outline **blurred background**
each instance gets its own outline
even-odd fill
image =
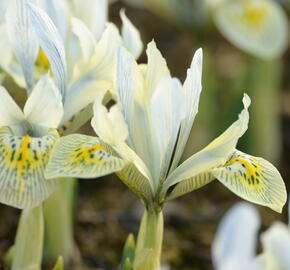
[[[233,28],[228,28],[226,20],[228,12],[238,7],[226,7],[227,2],[243,2],[243,5],[254,1],[223,1],[225,6],[219,6],[219,0],[138,0],[129,0],[125,2],[115,2],[110,5],[109,19],[120,26],[121,22],[119,15],[120,9],[125,8],[127,15],[139,30],[144,44],[154,39],[167,62],[172,75],[184,80],[194,52],[199,47],[204,48],[203,89],[199,109],[183,159],[185,159],[203,147],[223,131],[236,119],[242,107],[242,96],[245,91],[252,99],[250,110],[250,121],[248,133],[240,139],[239,149],[255,156],[263,156],[278,167],[289,190],[290,166],[290,81],[289,70],[290,62],[288,17],[290,10],[290,4],[285,1],[273,1],[277,12],[271,15],[266,7],[261,11],[251,6],[246,6],[246,27],[232,24]],[[100,179],[79,181],[74,218],[76,243],[74,261],[70,269],[116,269],[121,257],[122,247],[129,232],[137,233],[139,223],[143,209],[140,200],[115,177],[114,174]],[[212,241],[220,218],[239,198],[221,185],[217,180],[206,186],[165,205],[165,227],[163,259],[173,270],[203,270],[212,269],[210,250]],[[4,263],[4,258],[8,249],[13,243],[19,215],[19,210],[0,204],[0,269],[7,269]],[[286,220],[287,212],[285,207],[282,215],[277,214],[269,209],[258,207],[263,219],[263,230],[275,220]],[[257,26],[257,31],[265,31],[265,36],[260,41],[250,30],[249,34],[246,28],[252,29],[252,23]],[[90,128],[87,124],[83,129],[87,134],[93,134]],[[146,55],[144,51],[138,62],[146,62]]]

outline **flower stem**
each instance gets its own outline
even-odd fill
[[[144,213],[142,218],[138,235],[137,242],[135,257],[134,266],[134,270],[160,270],[160,262],[162,245],[163,237],[163,227],[164,227],[162,211],[158,208],[148,208]]]

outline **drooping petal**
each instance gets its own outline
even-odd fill
[[[34,63],[37,55],[38,49],[39,44],[29,15],[29,11],[27,8],[27,4],[30,0],[12,0],[7,10],[6,15],[6,25],[9,38],[11,46],[17,58],[21,65],[28,89],[32,89],[34,82],[33,73],[34,75]]]
[[[287,199],[286,187],[280,174],[276,168],[270,163],[264,159],[248,155],[239,151],[235,151],[231,157],[228,160],[224,166],[215,169],[211,172],[217,179],[233,192],[244,199],[262,205],[267,206],[278,212],[282,212],[282,209]]]
[[[154,153],[152,153],[153,157],[154,174],[153,178],[159,179],[163,179],[167,173],[179,130],[181,121],[184,117],[185,113],[185,97],[182,91],[182,86],[178,79],[168,77],[161,80],[157,86],[156,89],[152,95],[150,106],[151,117],[150,121],[152,125],[152,134],[153,136],[152,141],[154,145]]]
[[[125,13],[123,9],[120,11],[120,15],[122,20],[122,34],[123,44],[132,54],[136,59],[139,57],[142,52],[143,48],[143,44],[140,35],[139,31],[137,29],[128,18]]]
[[[240,114],[239,119],[235,122],[222,134],[202,150],[195,154],[184,162],[171,173],[167,179],[164,184],[164,191],[167,190],[170,186],[182,181],[193,177],[203,172],[209,171],[214,168],[225,164],[229,157],[235,150],[238,139],[244,134],[248,127],[249,116],[248,109],[250,102],[250,98],[246,95],[244,95],[243,102],[244,108]]]
[[[4,87],[0,86],[0,127],[3,126],[9,126],[18,124],[24,120],[24,116],[21,110],[7,91]]]
[[[27,136],[21,137],[13,135],[8,127],[4,127],[0,129],[0,202],[14,207],[23,209],[36,206],[46,199],[53,191],[56,184],[54,180],[48,181],[44,176],[45,168],[52,148],[58,136],[55,131],[51,131],[48,135],[39,138]]]
[[[63,111],[62,98],[59,91],[54,84],[52,80],[47,76],[43,76],[38,82],[35,86],[25,105],[24,109],[24,113],[26,118],[30,123],[42,126],[49,128],[57,128],[63,116]]]
[[[211,171],[207,172],[203,172],[191,178],[182,181],[177,184],[172,191],[166,198],[167,202],[169,200],[175,199],[181,196],[200,188],[213,181],[216,178],[212,175]]]
[[[146,91],[149,98],[155,90],[160,80],[166,77],[170,76],[170,74],[165,60],[162,56],[159,50],[158,50],[154,41],[153,41],[148,44],[146,52],[147,54],[148,59],[148,63],[146,71]]]
[[[43,10],[32,4],[29,4],[29,13],[31,20],[33,24],[33,28],[37,36],[38,41],[41,47],[49,61],[56,83],[60,90],[63,96],[65,92],[66,88],[67,78],[67,71],[65,55],[65,51],[62,39],[57,29],[47,14]]]
[[[171,167],[171,170],[176,167],[182,155],[185,146],[187,141],[196,115],[198,111],[198,107],[200,94],[202,89],[201,81],[202,71],[202,59],[203,55],[201,49],[196,51],[194,56],[190,67],[187,72],[187,76],[183,86],[183,89],[185,97],[185,118],[182,120],[179,133],[178,141],[176,146],[176,150],[174,156]]]
[[[221,33],[232,42],[235,46],[255,55],[266,59],[280,56],[287,48],[289,41],[289,25],[287,16],[279,4],[274,1],[264,0],[251,0],[247,1],[239,0],[236,1],[227,0],[221,1],[213,8],[213,17],[216,24]]]
[[[265,269],[290,269],[290,259],[289,255],[290,245],[290,235],[289,228],[284,224],[279,222],[275,222],[266,232],[264,232],[261,236],[263,251],[261,255],[261,261],[267,268]]]
[[[229,210],[223,218],[219,225],[212,247],[212,253],[213,263],[216,270],[237,270],[254,269],[250,267],[255,257],[256,250],[257,236],[260,225],[260,219],[257,210],[251,205],[244,203],[239,203]]]
[[[84,22],[94,35],[97,40],[99,40],[105,28],[106,22],[107,22],[108,12],[108,1],[106,0],[87,0],[81,1],[77,0],[73,0],[74,14]]]
[[[123,169],[128,163],[128,161],[122,159],[112,154],[112,148],[97,138],[83,135],[73,134],[60,138],[56,144],[47,167],[46,174],[47,178],[70,177],[93,178],[100,177]]]

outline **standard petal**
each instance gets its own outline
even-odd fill
[[[213,263],[216,270],[240,270],[251,269],[249,266],[255,258],[257,238],[258,231],[260,226],[260,219],[257,210],[251,205],[244,203],[239,203],[229,210],[223,218],[219,225],[212,247],[212,253]]]
[[[39,46],[37,38],[29,15],[29,11],[27,8],[27,4],[30,0],[12,0],[7,10],[6,15],[6,24],[9,40],[17,59],[20,62],[27,86],[30,90],[33,86],[34,82],[33,73],[34,75],[34,64],[38,51]]]
[[[33,124],[38,125],[49,128],[57,128],[63,116],[63,111],[62,98],[58,90],[49,76],[45,76],[41,78],[35,86],[25,105],[24,109],[24,113],[26,118],[29,122]]]
[[[235,151],[231,157],[228,160],[224,166],[215,169],[211,172],[217,179],[233,192],[244,199],[262,205],[267,206],[276,211],[281,213],[284,205],[287,199],[286,187],[280,174],[276,168],[269,162],[261,158],[248,155],[239,151]]]
[[[183,90],[185,97],[185,118],[182,120],[179,133],[178,141],[176,146],[176,150],[174,156],[171,167],[171,170],[175,169],[179,162],[190,133],[195,117],[198,111],[198,107],[200,94],[202,89],[201,81],[202,77],[202,57],[203,59],[202,49],[198,49],[193,57],[191,65],[187,72],[187,76],[183,86]]]
[[[65,55],[65,51],[62,39],[56,27],[52,21],[49,17],[43,10],[32,4],[29,4],[29,13],[31,20],[33,24],[33,28],[37,36],[38,41],[41,47],[49,61],[56,83],[60,90],[63,96],[66,90],[67,76],[67,71]]]
[[[96,42],[95,38],[88,28],[87,27],[80,19],[76,18],[72,18],[72,30],[74,34],[78,37],[82,51],[82,61],[84,61],[84,63],[88,63],[95,52],[96,48]]]
[[[106,22],[107,22],[108,12],[108,1],[106,0],[85,0],[81,1],[77,0],[73,0],[74,14],[84,22],[94,35],[97,40],[100,39],[101,36],[105,28]]]
[[[4,127],[0,129],[0,202],[17,208],[27,208],[36,206],[46,199],[53,191],[56,184],[54,180],[48,181],[44,176],[44,171],[52,148],[58,136],[56,132],[54,131],[47,135],[39,138],[27,136],[21,137],[13,135],[8,127]]]
[[[257,1],[253,0],[248,1],[238,0],[236,1],[226,0],[224,1],[220,1],[213,10],[213,17],[216,24],[221,33],[232,42],[235,46],[259,57],[266,58],[274,58],[278,57],[287,49],[289,41],[289,25],[287,16],[281,6],[275,1],[265,1],[261,0]]]
[[[67,39],[66,38],[68,25],[69,14],[68,13],[69,9],[68,4],[66,0],[37,0],[38,5],[47,13],[57,28],[63,40]]]
[[[250,104],[250,98],[246,95],[244,95],[243,102],[244,108],[240,114],[239,119],[235,122],[222,134],[202,150],[195,154],[184,162],[171,173],[165,182],[163,188],[165,192],[170,186],[182,181],[193,177],[203,172],[209,171],[214,168],[225,164],[229,157],[235,150],[238,139],[244,134],[248,127],[249,115],[248,108]]]
[[[83,135],[73,134],[60,138],[56,144],[47,166],[46,173],[46,178],[70,177],[93,178],[100,177],[123,169],[129,162],[113,155],[112,150],[109,146],[97,138]]]
[[[182,86],[178,79],[169,77],[168,77],[161,80],[157,86],[152,96],[150,103],[150,122],[152,125],[152,142],[154,146],[152,155],[154,172],[153,177],[155,179],[164,179],[168,171],[180,126],[181,121],[184,117],[185,113],[185,97],[182,91]]]
[[[125,13],[124,9],[120,10],[120,14],[122,21],[122,34],[123,44],[132,54],[136,59],[141,55],[143,48],[143,43],[141,39],[139,31],[137,29],[128,18]]]
[[[0,86],[0,127],[3,126],[9,126],[18,124],[24,120],[24,116],[21,110],[7,91],[4,87]]]
[[[159,50],[158,50],[154,41],[153,41],[148,44],[146,52],[147,53],[148,61],[145,78],[146,82],[146,91],[148,98],[149,99],[155,90],[160,80],[171,75],[169,71],[165,60],[162,56]]]

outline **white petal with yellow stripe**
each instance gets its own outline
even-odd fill
[[[12,206],[23,209],[36,206],[46,199],[53,191],[56,184],[54,180],[47,181],[44,176],[44,171],[52,148],[58,136],[55,130],[51,130],[47,135],[38,138],[27,136],[15,136],[8,127],[2,127],[0,130],[0,202]]]
[[[224,166],[217,168],[212,171],[213,176],[217,178],[222,183],[233,192],[242,198],[255,203],[266,206],[280,213],[287,199],[287,195],[285,185],[281,176],[277,169],[270,163],[264,159],[257,157],[251,156],[237,150],[236,150]]]
[[[68,177],[94,178],[106,175],[122,169],[128,164],[128,161],[122,159],[112,154],[112,148],[98,138],[84,135],[73,134],[60,138],[55,146],[47,167],[46,172],[47,178]]]

